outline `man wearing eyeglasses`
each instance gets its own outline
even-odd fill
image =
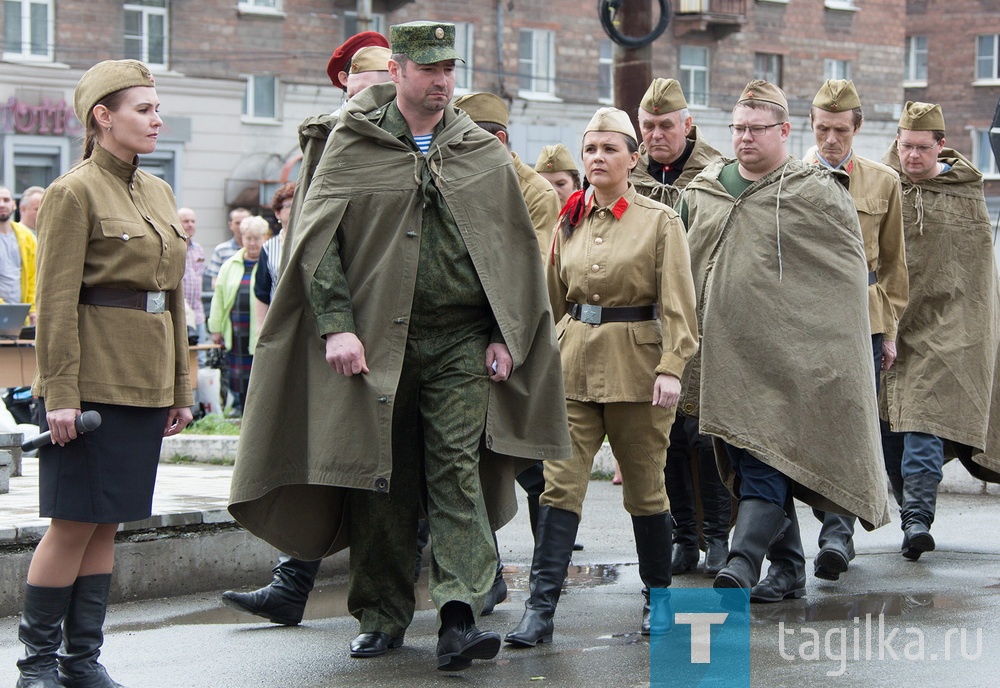
[[[868,297],[875,381],[878,392],[880,371],[891,368],[896,356],[896,327],[907,301],[908,285],[901,208],[899,174],[882,164],[857,155],[853,149],[853,140],[863,124],[863,113],[859,96],[852,81],[831,79],[826,81],[816,94],[810,112],[810,121],[817,144],[804,155],[806,162],[845,172],[850,178],[850,193],[856,205],[864,240],[868,269]],[[819,552],[813,562],[816,578],[837,581],[855,555],[853,536],[855,525],[853,517],[814,510],[815,516],[823,523],[819,536]],[[766,586],[766,579],[759,587],[770,587],[770,598],[775,601],[781,600],[780,587]]]
[[[792,494],[816,508],[858,516],[869,530],[889,520],[884,471],[880,463],[875,391],[872,379],[866,259],[857,212],[839,174],[787,155],[790,125],[784,92],[765,80],[748,83],[733,112],[732,142],[737,162],[715,162],[689,184],[682,196],[681,214],[687,224],[703,336],[700,357],[689,364],[684,377],[684,402],[697,408],[701,431],[715,436],[720,473],[740,501],[728,561],[715,577],[714,587],[751,589],[750,601],[768,601],[776,590],[782,599],[805,595],[805,563]],[[765,554],[772,561],[769,575],[779,583],[767,592],[756,588]]]
[[[883,446],[886,468],[901,514],[902,556],[913,561],[936,546],[931,530],[946,448],[997,470],[995,431],[990,433],[990,412],[999,411],[991,402],[1000,330],[1000,307],[997,296],[997,277],[989,217],[984,197],[982,176],[963,155],[945,146],[945,121],[940,105],[907,101],[894,142],[882,161],[900,173],[903,193],[903,216],[910,290],[908,304],[898,325],[896,364],[883,373]]]

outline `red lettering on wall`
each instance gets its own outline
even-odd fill
[[[0,133],[11,133],[64,136],[77,136],[83,134],[83,126],[76,117],[71,107],[62,99],[53,104],[49,98],[43,98],[40,104],[28,104],[12,96],[5,104],[0,104]]]

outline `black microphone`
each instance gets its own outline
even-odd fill
[[[74,423],[76,431],[81,434],[97,429],[102,424],[102,419],[98,411],[93,410],[89,410],[84,412],[76,418]],[[26,452],[34,450],[51,443],[51,431],[46,431],[29,440],[24,441],[21,445],[21,449]]]

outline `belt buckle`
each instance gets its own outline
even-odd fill
[[[148,313],[162,313],[166,311],[165,302],[165,292],[161,291],[155,292],[146,292],[146,302],[145,311]]]
[[[579,314],[579,320],[585,323],[593,325],[600,325],[602,321],[602,306],[596,305],[580,305]]]

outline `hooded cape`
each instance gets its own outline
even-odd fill
[[[674,208],[678,205],[682,190],[703,170],[710,164],[722,158],[722,154],[707,143],[699,133],[696,126],[692,126],[686,138],[689,141],[694,141],[694,146],[681,174],[673,184],[663,184],[652,177],[648,171],[649,158],[644,144],[639,144],[640,159],[629,178],[639,194]]]
[[[744,449],[793,480],[795,496],[818,508],[857,515],[869,530],[889,521],[886,483],[878,424],[868,318],[867,266],[857,213],[849,195],[832,173],[790,157],[776,170],[755,182],[735,202],[718,180],[725,161],[714,162],[685,189],[692,262],[702,326],[699,421],[701,431]],[[730,484],[734,478],[730,462],[720,460],[720,471]]]
[[[895,142],[882,161],[901,174],[904,226],[911,296],[899,324],[896,362],[884,375],[881,411],[893,431],[931,433],[951,442],[951,452],[958,454],[975,476],[997,482],[1000,475],[984,476],[969,459],[995,472],[1000,470],[1000,417],[1000,389],[997,360],[1000,337],[1000,301],[990,222],[984,197],[982,175],[958,152],[945,147],[938,158],[952,169],[930,179],[913,182],[902,172]]]
[[[347,104],[316,168],[286,248],[288,259],[259,337],[231,491],[229,512],[247,529],[283,551],[302,559],[316,559],[348,545],[344,488],[386,491],[391,487],[391,418],[407,334],[406,322],[414,291],[421,224],[420,155],[376,125],[396,93],[393,83],[369,87]],[[449,107],[425,159],[458,225],[516,368],[506,382],[492,384],[481,452],[481,479],[494,530],[517,512],[512,477],[528,463],[511,458],[535,459],[564,458],[571,455],[559,355],[534,233],[508,153],[499,140],[477,127],[465,114]],[[369,373],[348,378],[335,373],[325,361],[325,345],[308,300],[312,275],[331,243],[336,241],[350,295],[355,332],[365,346]]]

